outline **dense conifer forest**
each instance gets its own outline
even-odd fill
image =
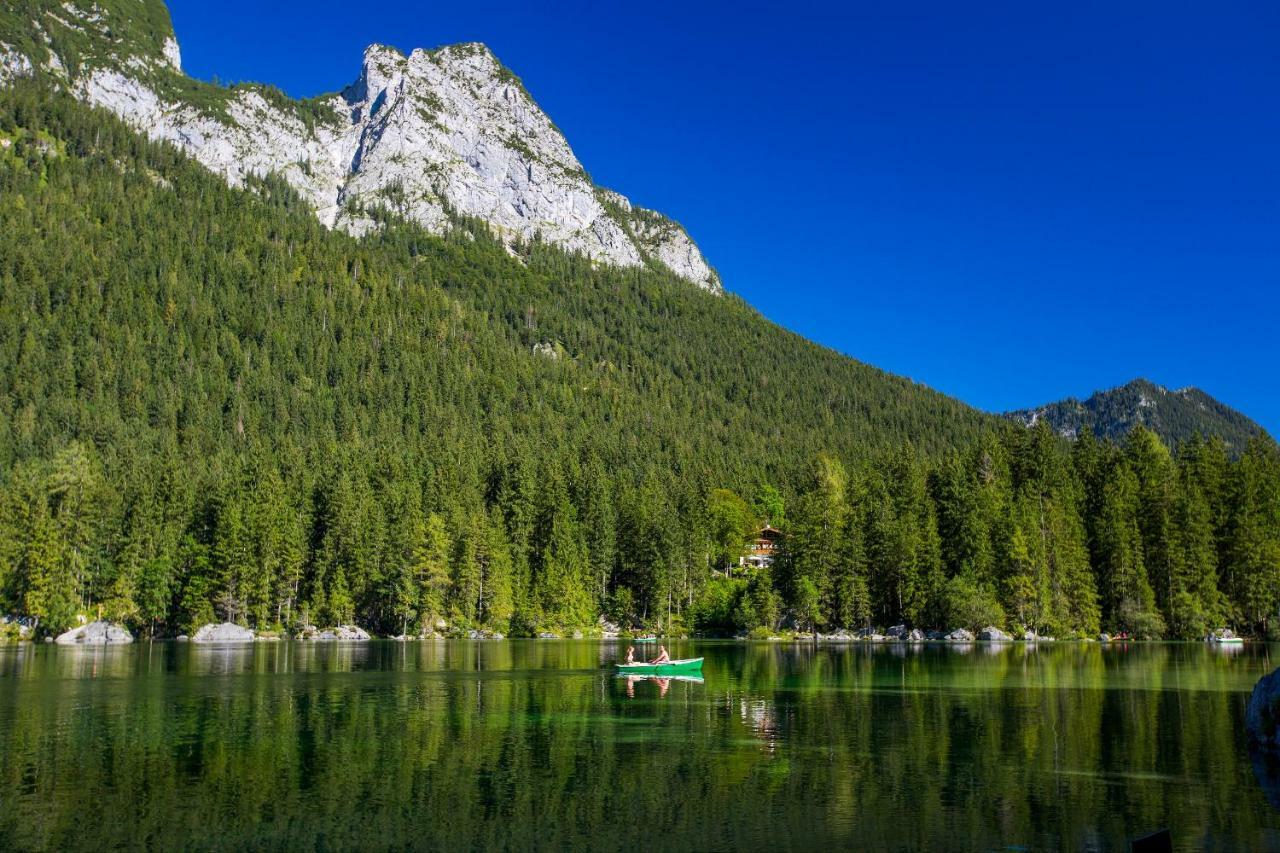
[[[448,237],[434,237],[382,213],[383,229],[361,240],[323,228],[283,182],[268,178],[234,191],[171,148],[145,141],[116,120],[30,82],[0,92],[0,613],[36,618],[43,635],[95,613],[161,637],[224,618],[267,630],[355,622],[384,635],[486,627],[512,634],[592,628],[602,615],[624,625],[713,634],[873,625],[1002,626],[1064,637],[1122,630],[1141,636],[1195,637],[1223,624],[1254,633],[1274,631],[1280,598],[1280,453],[1270,437],[1256,437],[1236,456],[1217,438],[1184,441],[1174,454],[1142,427],[1118,441],[1065,442],[1044,426],[1029,430],[810,343],[768,322],[734,296],[714,297],[660,271],[610,269],[538,244],[505,246],[480,223],[460,221]],[[745,543],[766,520],[784,532],[782,555],[770,570],[738,567]]]

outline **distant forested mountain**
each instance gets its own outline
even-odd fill
[[[1030,426],[1045,420],[1055,432],[1072,439],[1086,431],[1103,438],[1121,439],[1137,425],[1153,430],[1167,444],[1176,447],[1195,435],[1220,437],[1233,454],[1240,453],[1251,438],[1265,434],[1263,428],[1244,415],[1196,388],[1170,390],[1142,378],[1117,388],[1098,392],[1083,401],[1072,398],[1031,409],[1010,412],[1005,416]]]

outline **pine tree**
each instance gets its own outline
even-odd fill
[[[218,580],[215,592],[215,608],[226,621],[241,622],[250,616],[247,597],[248,579],[253,573],[255,557],[252,539],[240,494],[230,494],[221,499],[217,508],[212,556]]]
[[[446,614],[446,604],[450,591],[451,581],[449,567],[449,557],[452,546],[443,517],[436,513],[430,513],[415,533],[414,540],[416,544],[413,557],[413,573],[419,593],[418,612],[427,629],[432,629],[437,622],[443,620]]]
[[[586,454],[579,473],[575,480],[575,499],[584,534],[593,585],[593,596],[597,609],[602,608],[607,601],[616,559],[616,514],[610,480],[600,457],[593,451]],[[510,577],[505,582],[510,588]]]
[[[1034,632],[1044,624],[1047,608],[1047,597],[1043,573],[1043,565],[1033,557],[1021,525],[1015,523],[1009,545],[1007,575],[1005,579],[1007,607],[1017,624]]]
[[[153,557],[142,565],[138,582],[138,616],[148,627],[148,636],[154,637],[158,626],[168,618],[174,575],[172,561],[167,557]]]
[[[1159,636],[1163,627],[1155,606],[1154,594],[1149,583],[1143,558],[1141,531],[1138,522],[1138,480],[1121,458],[1115,458],[1104,476],[1098,514],[1095,522],[1093,556],[1102,595],[1104,622],[1115,630],[1150,636]]]
[[[796,503],[795,519],[787,538],[787,587],[796,609],[807,622],[828,622],[835,624],[839,616],[841,590],[836,587],[834,579],[851,571],[840,564],[848,554],[843,540],[847,532],[849,509],[847,498],[848,478],[843,466],[837,459],[821,455],[814,463],[807,487]]]
[[[99,493],[100,483],[96,469],[85,447],[78,443],[71,443],[55,456],[48,480],[48,490],[51,513],[64,549],[64,558],[74,579],[73,594],[82,608],[89,607],[96,582],[97,521],[101,497]]]
[[[419,623],[421,599],[421,586],[418,574],[417,559],[426,524],[422,511],[420,491],[408,481],[399,481],[394,485],[390,500],[388,535],[390,544],[385,580],[386,586],[383,594],[388,612],[395,621],[398,636],[408,636],[411,624],[416,627]]]
[[[1142,537],[1144,563],[1155,594],[1156,605],[1167,615],[1175,595],[1183,590],[1174,583],[1183,573],[1172,520],[1176,495],[1176,473],[1168,450],[1154,433],[1142,427],[1134,427],[1127,439],[1127,457],[1138,482],[1138,522]]]
[[[62,541],[56,524],[46,516],[36,518],[26,546],[21,570],[27,579],[22,604],[23,611],[37,620],[37,627],[42,624],[55,633],[72,625],[79,604],[71,593],[76,587],[75,568],[77,564]]]
[[[513,578],[510,550],[502,524],[494,518],[488,517],[484,519],[477,558],[482,568],[482,587],[480,591],[479,618],[483,623],[503,632],[508,631],[514,611]]]
[[[1236,468],[1232,491],[1231,521],[1228,535],[1226,573],[1228,589],[1246,624],[1258,627],[1265,633],[1272,624],[1280,598],[1280,453],[1275,444],[1258,440],[1250,442]]]

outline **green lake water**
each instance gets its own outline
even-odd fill
[[[0,850],[247,849],[853,850],[1124,849],[1128,838],[1168,826],[1179,849],[1280,849],[1280,813],[1271,806],[1246,747],[1241,720],[1254,681],[1280,664],[1280,648],[1256,645],[1232,652],[1195,644],[920,647],[840,647],[762,643],[676,642],[672,657],[705,656],[704,682],[617,679],[609,666],[626,647],[590,641],[423,642],[359,644],[264,643],[240,648],[161,643],[97,650],[25,645],[0,648]]]

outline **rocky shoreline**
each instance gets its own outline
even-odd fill
[[[1096,637],[1072,637],[1061,640],[1030,631],[1014,636],[995,626],[986,626],[975,632],[965,628],[924,630],[900,624],[885,629],[870,627],[850,631],[842,629],[831,633],[790,631],[722,636],[671,635],[669,639],[730,640],[756,642],[814,642],[824,644],[947,644],[953,645],[1068,642],[1101,643],[1132,642],[1134,638],[1103,633]],[[291,640],[303,642],[365,642],[376,639],[404,642],[444,640],[499,641],[509,638],[504,633],[487,629],[463,629],[440,623],[419,634],[378,636],[359,626],[348,624],[321,628],[307,623],[289,632],[257,631],[232,622],[202,624],[194,633],[154,639],[209,645],[224,645]],[[76,627],[55,636],[45,636],[43,642],[66,646],[93,646],[124,645],[134,642],[134,637],[124,625],[99,619]],[[528,637],[514,637],[510,639],[629,641],[638,636],[652,636],[654,632],[637,629],[628,630],[611,623],[606,622],[586,630],[541,630]],[[29,641],[36,639],[36,626],[28,621],[4,616],[0,628],[8,629],[0,640]],[[1229,629],[1219,629],[1204,639],[1210,641],[1236,637]]]

